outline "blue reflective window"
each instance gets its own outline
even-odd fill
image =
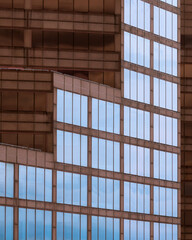
[[[35,209],[27,209],[27,220],[26,218],[27,224],[27,240],[30,239],[34,239],[36,238],[35,231],[35,219],[36,221],[35,214]],[[21,226],[18,227],[21,228]]]
[[[135,101],[143,102],[149,104],[150,104],[150,77],[147,75],[128,70],[129,69],[124,69],[124,97]]]
[[[134,240],[139,239],[146,240],[150,240],[150,224],[151,223],[142,221],[130,220],[124,219],[124,240]]]
[[[124,60],[132,63],[147,67],[148,69],[150,66],[150,40],[141,37],[127,32],[124,32]]]
[[[176,189],[160,187],[156,187],[155,185],[154,190],[154,214],[157,215],[161,215],[173,217],[177,217],[178,199],[178,195],[177,197],[178,191],[177,189]]]
[[[13,198],[14,194],[14,165],[12,164],[0,162],[0,196],[4,197]]]
[[[124,144],[124,171],[125,173],[137,175],[142,176],[150,177],[150,150],[147,148],[140,147],[132,145],[126,144]]]
[[[0,206],[0,239],[5,240],[13,240],[13,207],[10,207]]]
[[[150,212],[150,186],[148,185],[133,183],[128,182],[124,182],[124,209],[125,211],[134,212],[144,213],[149,214]]]
[[[150,113],[148,112],[137,109],[124,106],[124,135],[147,140],[150,140]]]
[[[104,178],[92,177],[92,207],[103,208],[118,210],[120,209],[120,184],[119,180],[115,180],[109,179]]]
[[[166,108],[172,110],[177,111],[177,84],[166,81],[156,78],[154,78],[154,93],[153,91],[154,99],[154,105],[157,106],[164,108]]]
[[[120,170],[120,144],[121,143],[112,141],[96,138],[93,137],[92,140],[92,167],[110,171],[115,171],[119,172]]]
[[[35,172],[36,172],[34,167],[26,167],[27,169],[27,181],[26,179],[27,183],[27,199],[34,200],[35,200],[35,185],[36,187],[35,182],[36,175]]]
[[[171,75],[177,76],[177,49],[155,42],[154,43],[154,69],[159,71],[164,72]]]
[[[87,176],[85,175],[76,174],[58,171],[57,172],[57,202],[60,203],[70,204],[77,205],[87,206]]]
[[[30,239],[39,240],[45,239],[47,240],[51,240],[52,238],[52,212],[48,211],[33,209],[19,208],[19,240],[32,240]]]
[[[93,129],[97,129],[101,131],[105,131],[114,133],[119,134],[120,132],[120,105],[109,102],[104,101],[102,100],[98,100],[93,98],[92,101],[92,127]]]
[[[46,201],[51,202],[52,200],[52,170],[45,169],[41,168],[37,168],[33,167],[20,165],[19,168],[19,198],[26,199],[41,201]]]
[[[163,180],[173,181],[177,181],[177,170],[178,172],[177,154],[155,150],[154,151],[154,178],[165,179]]]
[[[95,240],[112,240],[110,239],[120,240],[120,220],[117,218],[110,218],[102,217],[92,216],[91,220],[92,224],[92,238],[90,239]]]
[[[87,166],[88,145],[88,141],[87,136],[74,133],[57,130],[57,161],[60,162],[70,164],[78,165],[83,166]]]
[[[36,200],[41,201],[45,200],[44,199],[44,184],[45,186],[44,180],[45,176],[44,178],[44,169],[38,168],[36,168]]]
[[[178,238],[178,233],[177,235],[178,229],[177,225],[173,224],[156,223],[154,223],[154,240],[159,240],[170,239],[177,240]]]
[[[36,210],[36,239],[44,239],[44,211],[40,210]]]
[[[74,214],[68,213],[57,212],[56,226],[57,230],[57,240],[87,240],[87,216],[85,215]]]
[[[178,0],[161,0],[161,1],[174,6],[177,7],[178,2],[176,1]]]
[[[177,134],[178,136],[177,122],[178,120],[174,118],[169,117],[157,114],[154,114],[154,141],[157,142],[161,142],[159,143],[170,145],[177,146]]]
[[[88,98],[85,96],[57,89],[57,121],[80,126],[87,127],[88,117]]]
[[[163,37],[165,37],[172,40],[177,41],[177,14],[175,14],[171,12],[154,6],[154,33]]]
[[[22,208],[19,208],[19,240],[26,240],[26,209]]]

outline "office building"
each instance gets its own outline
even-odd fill
[[[190,78],[190,58],[188,50],[190,43],[190,31],[188,21],[190,17],[190,1],[185,1],[181,4],[179,0],[70,0],[0,0],[0,82],[1,86],[0,105],[1,110],[0,129],[0,239],[7,240],[98,240],[173,240],[188,239],[192,236],[190,214],[190,109]],[[185,16],[185,7],[189,13]],[[185,161],[186,165],[181,169]],[[180,87],[180,76],[182,80]]]

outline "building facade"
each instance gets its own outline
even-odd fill
[[[186,239],[182,229],[184,229],[181,212],[181,147],[180,106],[181,102],[180,79],[180,0],[132,0],[116,1],[100,0],[96,2],[92,0],[26,1],[12,0],[6,2],[2,0],[0,4],[1,8],[0,35],[1,92],[0,105],[1,110],[0,139],[0,239],[7,240],[52,240],[175,240]]]

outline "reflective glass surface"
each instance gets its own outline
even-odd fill
[[[57,121],[62,122],[64,122],[70,124],[78,125],[83,127],[87,127],[88,117],[88,98],[85,96],[58,89],[57,90]]]
[[[87,146],[88,148],[87,136],[69,132],[58,130],[57,131],[57,162],[60,162],[70,164],[78,165],[83,166],[87,166],[87,159],[88,151]]]
[[[69,213],[57,212],[56,227],[57,240],[87,240],[87,217],[86,215],[74,214]]]
[[[132,34],[128,32],[124,32],[124,60],[129,62],[143,66],[149,68],[150,66],[150,40],[136,35]]]
[[[159,143],[170,145],[177,146],[178,142],[177,140],[178,138],[178,134],[177,119],[165,116],[164,115],[154,114],[154,141],[157,142],[161,142]]]
[[[150,113],[146,111],[141,110],[124,106],[124,135],[132,137],[137,138],[148,140],[150,140]]]
[[[170,47],[160,43],[154,42],[154,69],[171,75],[177,76],[177,63],[178,65],[177,56],[177,49],[175,48]]]
[[[92,216],[91,220],[92,224],[92,230],[91,239],[94,240],[109,240],[113,239],[116,240],[120,240],[120,220],[117,218],[112,218],[102,217]]]
[[[148,177],[150,177],[150,149],[132,145],[126,144],[124,144],[124,172],[130,174]]]
[[[124,182],[124,211],[135,212],[143,213],[148,214],[150,213],[150,186],[148,185],[134,183],[128,182]]]
[[[127,70],[129,69],[124,69],[124,97],[132,100],[141,102],[145,103],[150,104],[150,76],[148,75],[144,75],[144,74],[133,71]]]
[[[120,182],[119,180],[115,180],[104,178],[92,177],[92,207],[101,208],[111,209],[118,210],[120,209]]]
[[[175,181],[179,180],[177,178],[178,165],[177,154],[173,154],[173,153],[154,150],[154,178],[156,178],[171,181]]]
[[[78,205],[87,206],[87,176],[73,173],[69,173],[65,172],[57,171],[57,203],[60,203]]]
[[[111,141],[103,139],[97,138],[92,137],[92,168],[97,168],[110,171],[114,171],[119,172],[120,170],[120,144],[119,142]]]
[[[93,98],[92,101],[92,127],[93,129],[97,129],[101,131],[105,131],[118,134],[120,133],[120,105],[118,104],[113,103]]]
[[[153,93],[154,99],[154,105],[162,108],[166,108],[170,110],[177,111],[177,84],[166,81],[156,78],[154,78],[154,89]]]
[[[177,7],[178,2],[177,1],[179,0],[159,0],[161,1],[174,6]]]
[[[125,0],[124,3],[124,21],[125,23],[138,28],[148,31],[150,31],[150,4],[146,3],[141,0]]]
[[[52,213],[51,211],[47,211],[35,209],[33,209],[19,208],[19,240],[44,240],[42,239],[51,240],[52,238]]]
[[[154,6],[154,33],[163,37],[165,37],[172,40],[177,41],[177,28],[178,30],[177,21],[177,14],[170,12],[158,7]]]
[[[0,162],[0,196],[3,197],[13,198],[14,194],[14,166],[13,164]]]
[[[13,207],[10,207],[0,206],[0,239],[5,240],[13,240]]]
[[[154,240],[162,240],[166,239],[173,240],[177,240],[178,238],[178,229],[177,225],[173,224],[158,223],[154,223]]]
[[[177,189],[167,188],[154,186],[154,214],[157,215],[161,215],[173,217],[177,217],[178,198],[178,193]]]
[[[52,170],[27,166],[20,165],[19,168],[19,198],[24,199],[34,200],[41,201],[46,201],[51,202],[52,200]]]
[[[150,240],[150,222],[139,221],[133,220],[129,220],[125,219],[124,222],[124,240]]]

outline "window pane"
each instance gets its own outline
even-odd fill
[[[35,239],[35,210],[31,209],[27,209],[27,240],[30,240]]]
[[[73,124],[76,125],[80,125],[80,95],[76,94],[73,93]]]
[[[19,198],[27,199],[26,198],[26,166],[21,166],[20,164],[19,169]]]
[[[44,239],[44,211],[40,210],[36,210],[36,240],[40,240]]]
[[[0,206],[0,239],[4,240],[5,238],[5,207],[4,206]]]
[[[5,197],[5,163],[0,162],[0,196]]]
[[[45,211],[45,240],[51,240],[52,238],[52,212],[50,211]]]
[[[6,239],[9,240],[13,240],[13,208],[11,207],[6,207]]]
[[[64,120],[64,91],[57,89],[57,121],[63,122]]]
[[[80,240],[80,215],[78,214],[73,214],[73,240]]]
[[[72,234],[72,214],[66,213],[64,213],[64,240],[66,239],[67,240],[72,240],[72,236],[71,238]]]
[[[72,93],[66,91],[65,94],[65,122],[71,124],[72,124]]]
[[[63,195],[63,172],[59,171],[57,171],[57,202],[59,203],[63,203],[63,198],[64,200]]]
[[[64,196],[64,200],[65,204],[72,204],[72,173],[69,173],[65,172],[64,175],[65,189]]]
[[[35,168],[33,167],[27,167],[27,199],[34,200],[35,200]]]
[[[19,240],[26,240],[26,209],[22,208],[19,208]],[[0,225],[1,227],[1,223]],[[2,237],[1,239],[3,239]]]
[[[50,170],[46,169],[45,172],[45,201],[47,201],[51,202],[52,200],[52,170]]]
[[[98,100],[93,98],[92,99],[92,128],[94,129],[98,129]]]
[[[38,168],[36,168],[36,200],[39,201],[44,201],[44,169]]]
[[[81,96],[81,126],[86,127],[87,127],[88,110],[88,108],[87,97],[83,96]]]
[[[59,212],[57,212],[57,239],[62,240],[63,240],[63,213]]]

